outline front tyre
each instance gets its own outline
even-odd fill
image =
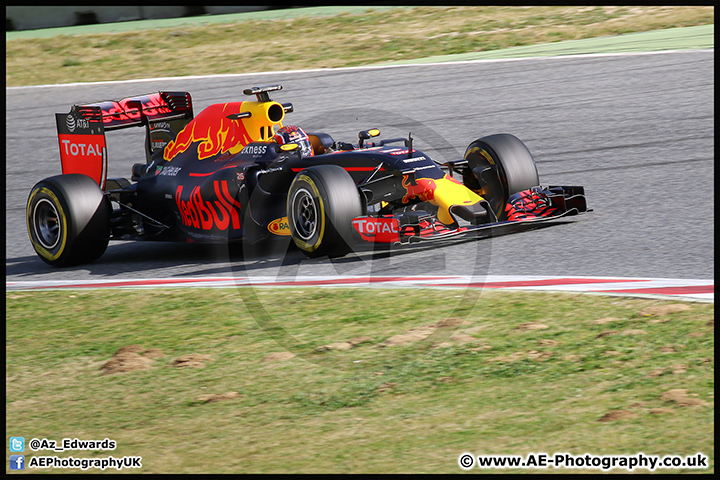
[[[42,260],[55,267],[64,267],[92,262],[104,253],[108,245],[110,234],[110,220],[112,209],[110,202],[96,183],[90,177],[80,174],[67,174],[47,178],[36,184],[31,191],[27,201],[26,217],[28,232],[33,248]]]
[[[351,251],[354,235],[352,224],[352,219],[362,214],[362,204],[359,192],[351,176],[342,168],[336,165],[317,165],[301,171],[295,178],[290,186],[286,206],[291,235],[294,242],[307,256],[313,258],[325,255],[332,257],[345,255]]]
[[[509,134],[496,134],[481,138],[471,143],[466,151],[464,156],[473,174],[464,176],[463,180],[466,186],[476,191],[488,201],[497,218],[502,219],[508,198],[515,193],[528,189],[539,184],[539,178],[534,158],[523,142],[513,135]]]

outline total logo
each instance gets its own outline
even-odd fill
[[[76,143],[66,139],[61,139],[61,143],[64,148],[64,152],[66,155],[79,156],[102,156],[102,149],[99,143],[94,144],[90,143]]]
[[[366,217],[354,219],[352,223],[355,229],[365,240],[385,243],[399,241],[399,224],[397,219],[393,218],[379,218]]]

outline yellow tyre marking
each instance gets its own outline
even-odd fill
[[[314,194],[320,211],[316,212],[316,225],[320,217],[322,217],[321,228],[316,242],[312,245],[300,239],[295,239],[298,247],[309,252],[315,251],[320,245],[324,236],[325,224],[325,214],[323,202],[316,185],[311,178],[304,174],[297,177],[297,182],[304,181],[310,187]],[[293,209],[293,215],[294,213],[294,207]]]
[[[60,257],[65,250],[67,238],[67,220],[65,214],[59,201],[53,192],[45,187],[33,191],[28,202],[26,220],[31,241],[38,254],[51,261],[53,261]],[[52,254],[33,238],[33,232],[36,230],[34,224],[31,224],[31,208],[33,198],[40,193],[46,194],[53,200],[53,204],[56,208],[59,216],[61,241],[60,246],[56,254]]]

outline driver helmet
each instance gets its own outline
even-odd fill
[[[291,143],[295,143],[299,145],[302,157],[310,157],[315,155],[308,135],[302,128],[295,126],[289,125],[280,128],[272,138],[274,141],[280,145]]]

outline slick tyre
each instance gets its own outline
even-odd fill
[[[362,205],[359,192],[351,176],[342,168],[336,165],[318,165],[302,170],[294,179],[290,186],[287,201],[287,215],[292,239],[299,249],[307,256],[313,258],[327,255],[331,257],[342,256],[352,251],[354,235],[352,224],[352,219],[362,214]]]
[[[530,188],[539,184],[539,178],[534,158],[523,142],[513,135],[509,134],[495,134],[478,139],[469,145],[464,156],[472,173],[464,175],[463,179],[466,186],[477,191],[489,202],[497,218],[503,220],[504,209],[510,195]]]
[[[51,177],[41,181],[34,186],[28,198],[26,216],[28,231],[33,248],[42,260],[55,267],[64,267],[92,262],[104,253],[109,242],[110,230],[111,204],[97,184],[88,176],[80,174],[69,174]]]

